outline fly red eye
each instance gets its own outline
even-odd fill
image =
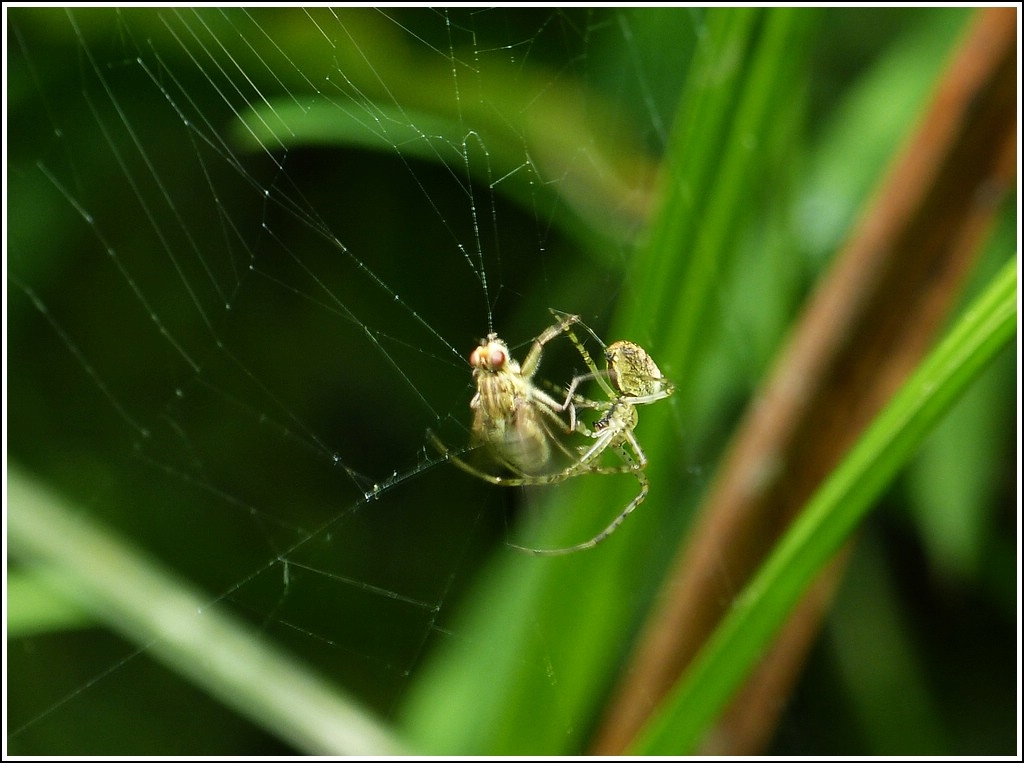
[[[502,369],[506,366],[508,358],[506,352],[503,347],[496,343],[491,342],[486,344],[483,344],[474,349],[470,356],[470,364],[475,368],[481,368],[490,371],[497,371]]]

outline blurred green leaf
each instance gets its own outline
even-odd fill
[[[870,510],[881,493],[912,456],[933,426],[1016,332],[1017,258],[1011,259],[990,286],[908,380],[800,514],[757,575],[733,603],[731,610],[682,680],[680,685],[634,748],[636,755],[674,754],[694,749],[708,726],[767,647],[772,636],[813,579]]]
[[[242,713],[252,717],[303,750],[333,754],[398,754],[404,748],[390,733],[358,705],[229,616],[210,608],[202,595],[128,547],[16,468],[7,466],[9,550],[95,618],[124,633],[140,647],[156,655]]]
[[[54,631],[93,626],[95,622],[88,613],[46,582],[44,576],[26,573],[11,572],[6,576],[7,639]]]
[[[829,115],[814,146],[809,153],[796,211],[801,224],[798,229],[804,236],[803,245],[816,260],[826,257],[837,250],[869,192],[904,138],[913,130],[921,107],[925,104],[952,43],[967,21],[964,11],[930,15],[894,42],[853,85]]]
[[[958,586],[979,578],[989,558],[1010,552],[1009,548],[997,549],[1006,541],[994,528],[1001,487],[998,475],[1014,459],[1008,448],[1013,422],[1006,415],[1006,399],[1015,382],[1015,363],[1009,352],[984,372],[927,440],[907,475],[907,490],[911,511],[928,554],[931,569],[948,584]],[[987,248],[987,255],[979,264],[974,279],[978,284],[968,292],[972,297],[1000,267],[1003,253],[1015,247],[1018,218],[1015,200],[1011,199]],[[1003,597],[993,596],[994,603]]]

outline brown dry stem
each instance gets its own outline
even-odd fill
[[[795,515],[923,356],[947,318],[1014,174],[1016,165],[1016,8],[980,9],[946,71],[920,124],[893,164],[858,225],[808,305],[769,379],[754,399],[718,475],[688,543],[679,556],[612,700],[593,750],[597,754],[622,754],[712,633],[736,592],[752,575]],[[840,558],[826,568],[704,743],[703,754],[755,754],[767,745],[808,649],[816,635],[843,566]]]

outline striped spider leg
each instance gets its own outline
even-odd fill
[[[641,346],[629,341],[617,341],[605,349],[606,370],[598,370],[588,353],[570,329],[567,333],[589,368],[589,373],[575,377],[570,384],[566,401],[572,401],[574,408],[593,408],[601,413],[590,429],[581,421],[577,421],[575,430],[595,440],[589,447],[583,448],[577,461],[561,472],[527,480],[504,479],[502,484],[534,484],[556,482],[585,474],[633,473],[640,485],[639,492],[613,520],[609,525],[589,540],[561,549],[538,549],[509,544],[518,550],[538,555],[560,555],[592,548],[605,539],[643,502],[649,490],[649,481],[644,471],[648,458],[633,433],[639,418],[635,406],[655,402],[672,394],[674,387],[663,375],[649,354]],[[596,380],[607,396],[607,400],[594,401],[574,394],[579,384],[590,379]],[[609,447],[617,454],[623,463],[615,466],[603,466],[597,461]],[[580,321],[581,325],[600,343],[593,331]]]

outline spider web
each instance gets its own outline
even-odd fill
[[[599,331],[629,278],[628,251],[643,223],[654,163],[665,138],[675,92],[658,92],[667,58],[650,37],[659,26],[617,10],[167,9],[15,9],[8,16],[10,456],[116,531],[210,593],[211,603],[243,617],[388,718],[434,647],[456,637],[447,620],[488,555],[508,551],[510,510],[523,492],[499,490],[458,473],[429,445],[428,429],[460,448],[469,441],[469,351],[486,332],[499,331],[519,358],[551,320],[547,307],[580,314]],[[82,752],[102,738],[103,752],[140,749],[128,732],[105,738],[126,695],[165,686],[167,707],[220,709],[136,656],[135,648],[97,630],[20,639],[10,654],[9,743],[13,749]],[[567,381],[580,362],[555,348],[544,360],[544,377]],[[156,749],[181,750],[173,721],[154,734]],[[679,10],[678,24],[693,35],[695,16]],[[187,749],[208,752],[217,742],[200,736]]]

